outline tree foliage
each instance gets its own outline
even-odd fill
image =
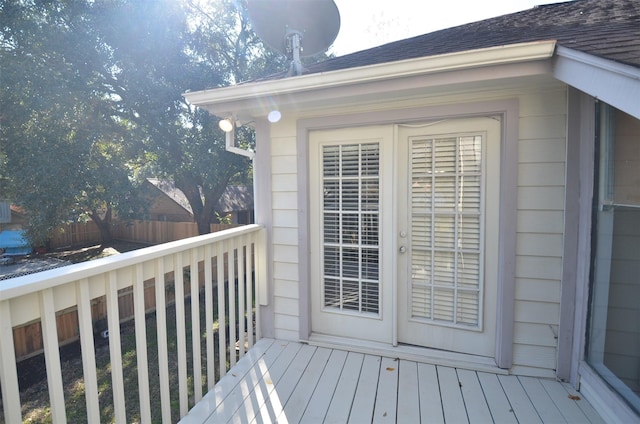
[[[136,190],[136,182],[148,176],[172,179],[188,198],[201,233],[205,233],[214,219],[219,198],[230,181],[246,181],[251,167],[247,159],[224,151],[224,134],[217,128],[217,119],[186,103],[181,94],[187,91],[228,85],[285,69],[284,60],[263,47],[250,28],[243,1],[153,0],[6,0],[0,4],[0,50],[2,66],[0,78],[0,198],[8,197],[28,211],[32,239],[39,244],[59,223],[84,217],[94,220],[100,226],[104,241],[108,241],[110,221],[114,211],[121,217],[143,212]],[[254,142],[250,131],[238,134],[247,146]]]

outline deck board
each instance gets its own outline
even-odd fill
[[[492,420],[492,416],[483,393],[483,389],[478,379],[477,373],[472,371],[458,369],[457,373],[467,412],[467,415],[470,423],[476,423],[481,424],[493,421]]]
[[[392,423],[396,422],[396,417],[398,394],[398,378],[399,374],[398,365],[398,360],[390,358],[382,358],[378,382],[378,387],[376,395],[373,419],[373,423]]]
[[[325,423],[337,424],[345,422],[350,413],[357,388],[359,377],[361,373],[364,360],[364,355],[359,353],[350,352],[348,355],[332,400],[325,418]]]
[[[419,394],[420,404],[420,418],[422,423],[444,423],[444,415],[442,407],[440,388],[438,381],[437,371],[435,366],[430,364],[418,363]]]
[[[381,362],[382,358],[370,355],[365,355],[359,379],[348,422],[354,424],[366,422],[372,422],[373,411],[374,409]]]
[[[302,376],[297,383],[293,392],[289,399],[286,403],[282,412],[278,418],[278,422],[283,422],[284,417],[287,421],[295,422],[299,422],[303,415],[310,399],[314,392],[331,354],[331,350],[324,348],[317,348],[312,358]]]
[[[498,380],[497,375],[481,372],[477,372],[480,383],[494,422],[499,423],[510,423],[517,424],[517,419],[516,419],[510,404],[504,391]]]
[[[501,376],[497,376],[514,412],[517,417],[527,417],[527,422],[531,424],[540,424],[542,422],[529,397],[516,376]]]
[[[325,421],[325,418],[335,392],[347,358],[347,352],[338,350],[333,350],[329,359],[326,365],[325,370],[322,374],[306,409],[301,419],[301,423],[313,424]]]
[[[445,421],[452,423],[469,423],[464,401],[455,369],[450,367],[436,366],[440,387],[441,397]]]
[[[562,423],[566,423],[566,421],[552,400],[544,389],[540,382],[540,380],[532,377],[518,377],[527,394],[532,401],[539,416],[543,422]]]
[[[540,380],[540,382],[560,411],[567,422],[589,422],[588,418],[577,405],[577,401],[570,398],[569,395],[562,385],[562,384],[556,381],[546,380]]]
[[[182,423],[360,423],[489,423],[516,422],[539,423],[603,423],[602,419],[588,402],[567,384],[545,379],[502,375],[346,351],[291,342],[262,339],[202,398],[183,419]]]
[[[416,363],[412,361],[399,360],[399,370],[397,404],[397,409],[396,418],[398,423],[415,423],[420,422],[420,408],[419,385],[418,368]]]

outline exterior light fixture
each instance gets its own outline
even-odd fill
[[[274,123],[279,122],[282,116],[282,115],[280,111],[276,110],[272,110],[268,115],[267,117],[269,122]]]
[[[226,133],[230,133],[234,129],[234,125],[231,119],[230,118],[226,118],[219,121],[219,125],[220,129]]]

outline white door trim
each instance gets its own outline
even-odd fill
[[[309,151],[309,132],[313,130],[388,123],[405,123],[472,116],[502,115],[500,202],[501,226],[499,240],[499,264],[495,363],[501,368],[510,368],[512,364],[514,319],[517,198],[518,138],[519,114],[519,104],[517,99],[504,99],[500,100],[474,103],[454,104],[407,109],[301,119],[297,123],[297,158],[298,180],[299,256],[299,335],[301,340],[309,340],[311,333],[311,327],[309,242],[310,238],[309,197],[308,193],[309,185],[308,165]]]

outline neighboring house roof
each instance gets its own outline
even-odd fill
[[[240,186],[228,186],[219,201],[217,209],[222,212],[227,212],[249,210],[253,210],[253,196],[252,187]]]
[[[218,203],[216,210],[220,212],[229,212],[247,210],[253,210],[253,193],[251,187],[241,186],[228,186],[223,193]],[[168,180],[162,180],[155,178],[148,178],[147,181],[153,185],[191,214],[192,210],[187,198],[181,190],[175,186],[175,182]]]
[[[182,191],[176,187],[174,182],[170,180],[163,180],[155,178],[147,178],[147,181],[154,186],[180,206],[186,210],[190,214],[192,214],[192,210],[188,200]]]
[[[416,58],[519,43],[555,39],[558,45],[632,66],[640,67],[640,0],[576,0],[567,2],[537,6],[531,9],[442,30],[402,40],[309,65],[304,73],[310,74]],[[266,79],[284,78],[287,74],[283,72]]]

